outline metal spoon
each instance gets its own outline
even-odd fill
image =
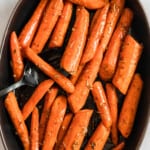
[[[29,64],[31,63],[27,63],[24,70],[23,76],[20,80],[13,84],[9,86],[8,87],[1,90],[0,91],[0,97],[3,96],[9,92],[24,85],[27,85],[33,87],[37,85],[39,83],[38,78],[38,74],[34,68]]]
[[[25,67],[23,76],[20,80],[13,84],[1,90],[0,91],[0,97],[3,96],[9,92],[24,85],[27,85],[33,87],[37,85],[38,84],[41,77],[40,76],[36,70],[35,67],[32,66],[32,63],[28,62],[27,62]],[[44,52],[39,55],[43,58],[49,63],[53,65],[57,68],[58,68],[59,62],[61,55],[60,51],[62,51],[62,49],[61,48],[57,49],[51,49],[51,52],[47,51]]]

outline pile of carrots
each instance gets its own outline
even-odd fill
[[[143,47],[129,32],[134,15],[132,10],[126,7],[125,0],[44,0],[40,0],[31,17],[18,35],[13,30],[10,36],[10,49],[13,74],[14,80],[17,81],[21,78],[23,73],[26,59],[30,61],[45,74],[48,78],[40,82],[22,108],[19,107],[19,100],[13,91],[6,96],[4,103],[13,124],[25,150],[80,150],[83,144],[85,150],[103,150],[109,138],[113,142],[112,150],[120,150],[124,149],[126,140],[131,133],[134,123],[143,85],[142,79],[140,75],[136,70],[141,56]],[[72,27],[71,32],[60,61],[60,65],[70,76],[65,76],[45,60],[38,55],[44,50],[45,46],[49,46],[49,53],[51,53],[51,48],[58,48],[63,46],[67,33],[70,27],[71,19],[73,15],[75,9],[75,19]],[[88,133],[88,129],[92,116],[96,113],[100,117],[99,121],[93,132],[89,136],[88,140],[85,145],[84,139]],[[92,102],[96,109],[85,108],[89,95],[92,96]],[[119,102],[118,93],[122,93],[123,97],[121,108],[119,106]],[[41,113],[39,111],[38,105],[40,101],[44,101]],[[30,124],[27,128],[26,119],[31,119]],[[60,88],[65,94],[59,93]],[[125,138],[120,139],[120,135]]]

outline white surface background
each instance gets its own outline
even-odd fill
[[[11,14],[12,10],[15,6],[18,0],[0,0],[0,43],[1,45],[2,38],[7,24],[9,17]],[[140,148],[140,150],[150,150],[150,124],[147,128],[146,134],[144,139]],[[149,24],[150,26],[150,1],[148,0],[139,0],[143,6],[144,9],[146,14],[147,14],[147,17],[149,13],[149,19],[148,17]],[[3,145],[2,147],[1,139],[0,141],[0,150],[4,150]]]

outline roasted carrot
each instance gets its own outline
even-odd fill
[[[76,3],[75,4],[83,6],[88,8],[89,9],[95,9],[102,8],[106,3],[107,5],[108,0],[91,0],[93,1],[89,0],[68,0],[72,2],[72,3]]]
[[[85,150],[103,150],[105,144],[109,136],[110,132],[110,128],[106,128],[103,124],[104,123],[100,123],[96,129],[93,134],[90,138],[87,145],[86,144]]]
[[[30,150],[39,150],[39,111],[37,107],[36,106],[33,110],[31,118],[31,122],[30,133]]]
[[[103,33],[106,21],[107,15],[109,8],[109,3],[103,8],[102,9],[98,15],[95,22],[92,26],[92,28],[89,35],[85,49],[81,60],[81,64],[85,64],[86,63],[94,57],[96,50],[98,46],[98,45]],[[97,11],[99,11],[98,9]]]
[[[123,150],[125,146],[125,142],[124,141],[118,144],[118,145],[111,149],[114,150]]]
[[[34,11],[31,17],[25,25],[22,30],[19,36],[19,42],[22,48],[29,46],[30,46],[30,45],[32,41],[36,31],[38,27],[39,23],[44,11],[46,5],[48,1],[49,0],[41,0]]]
[[[143,46],[136,41],[131,35],[127,35],[123,44],[122,49],[121,49],[119,58],[118,63],[115,74],[112,81],[113,83],[119,90],[122,94],[126,94],[127,91],[130,83],[131,81],[137,66],[139,60],[142,53]]]
[[[107,128],[109,128],[112,124],[112,120],[110,112],[110,110],[107,99],[105,93],[104,89],[103,88],[102,83],[100,81],[96,81],[93,85],[92,92],[93,98],[94,96],[94,101],[96,104],[98,111],[100,114],[101,119],[103,123],[106,127]]]
[[[58,96],[55,100],[55,102],[53,103],[49,117],[49,119],[47,125],[45,134],[43,143],[42,150],[52,150],[56,141],[59,129],[61,125],[66,111],[67,105],[66,97],[62,96]]]
[[[61,47],[63,44],[67,30],[72,16],[73,8],[73,4],[70,2],[66,0],[65,2],[64,0],[64,6],[62,12],[62,13],[58,20],[55,29],[54,27],[54,31],[52,35],[49,43],[49,47],[52,48],[57,47]]]
[[[27,101],[23,107],[22,112],[24,120],[26,120],[30,114],[33,110],[34,108],[37,104],[42,98],[52,85],[53,85],[54,81],[53,81],[50,79],[46,80],[45,80],[40,83],[36,88],[34,92],[33,92],[31,96]]]
[[[81,110],[74,115],[76,116],[74,116],[70,126],[67,132],[59,149],[62,150],[79,150],[83,141],[84,138],[88,130],[87,128],[91,117],[93,112],[93,110],[87,109],[83,109],[85,110]]]
[[[78,68],[81,58],[84,48],[88,32],[89,22],[89,13],[84,7],[78,6],[76,10],[76,19],[74,25],[72,29],[72,33],[71,34],[68,42],[62,57],[61,60],[61,64],[60,62],[61,67],[65,69],[65,70],[71,74],[75,74]]]
[[[19,108],[17,100],[15,94],[12,92],[10,92],[5,99],[4,103],[12,122],[17,132],[17,134],[19,137],[22,143],[25,150],[29,150],[30,148],[30,144],[28,131],[23,118],[20,108]]]
[[[54,149],[54,150],[58,150],[60,146],[60,144],[61,144],[64,137],[67,131],[73,116],[73,114],[71,113],[67,113],[69,114],[66,114],[59,130],[59,131],[56,142]]]
[[[111,138],[114,145],[117,145],[118,143],[118,129],[117,125],[118,119],[118,99],[115,87],[110,83],[107,83],[106,86],[106,95],[108,102],[110,110],[110,112],[112,120],[111,134]]]
[[[51,108],[52,105],[56,97],[58,92],[58,88],[56,87],[52,87],[46,94],[44,100],[44,105],[42,110],[41,115],[39,126],[39,144],[42,145],[42,143],[44,136],[45,130],[47,123]]]
[[[141,78],[140,73],[139,75],[138,73],[134,75],[130,86],[128,90],[127,94],[124,100],[123,105],[121,109],[120,115],[119,117],[118,126],[119,130],[124,137],[127,138],[130,134],[132,130],[132,126],[133,127],[136,114],[140,98],[142,90],[143,84],[143,82]]]
[[[113,34],[109,44],[105,55],[101,65],[100,68],[99,74],[102,79],[106,81],[106,80],[110,80],[113,77],[115,70],[117,62],[120,49],[123,41],[128,31],[132,21],[133,15],[132,9],[126,8],[124,9],[118,24]]]
[[[74,86],[70,80],[66,77],[60,73],[49,64],[40,57],[30,48],[26,48],[24,52],[25,52],[26,57],[31,61],[41,70],[48,76],[54,80],[57,84],[59,84],[60,87],[66,91],[66,92],[71,93],[74,91]]]
[[[48,5],[47,6],[43,16],[35,37],[33,40],[31,47],[36,53],[40,53],[43,49],[47,41],[50,36],[55,25],[58,19],[58,18],[61,14],[63,7],[63,0],[50,0]]]
[[[108,13],[106,21],[106,23],[102,37],[98,47],[98,49],[101,49],[102,51],[106,51],[108,44],[111,38],[117,23],[120,16],[124,7],[125,0],[112,0],[110,3],[110,7]]]
[[[17,36],[15,31],[14,30],[11,34],[10,39],[10,48],[11,56],[12,64],[13,76],[16,82],[17,80],[18,82],[19,78],[20,80],[23,74],[24,68],[23,58],[22,57],[21,50]]]

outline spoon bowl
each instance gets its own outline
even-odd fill
[[[1,90],[0,91],[0,97],[3,96],[9,92],[15,90],[15,89],[20,87],[24,85],[32,86],[33,87],[37,85],[38,85],[39,81],[38,73],[37,72],[28,61],[26,65],[27,66],[25,66],[23,75],[21,79],[15,83],[11,85],[10,85],[7,87]]]

